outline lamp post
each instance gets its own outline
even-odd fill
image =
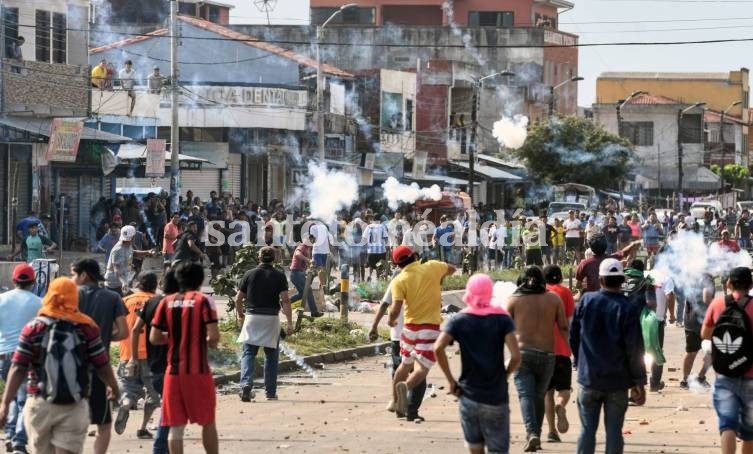
[[[170,46],[171,74],[170,78],[171,112],[171,118],[170,149],[171,153],[170,162],[170,213],[176,213],[180,211],[179,200],[181,189],[181,174],[179,162],[180,141],[179,126],[179,90],[178,83],[179,79],[178,50],[178,29],[177,25],[178,5],[178,0],[170,0]]]
[[[318,148],[320,161],[324,164],[325,158],[324,116],[323,107],[323,86],[323,80],[321,68],[321,63],[320,44],[324,28],[338,15],[350,7],[357,6],[354,2],[342,6],[328,17],[321,26],[317,26],[316,31],[316,98],[317,120]]]
[[[578,82],[584,80],[585,77],[575,76],[556,85],[548,87],[550,92],[549,95],[548,114],[548,118],[552,118],[555,108],[555,91],[561,87],[569,83],[574,82]]]
[[[720,137],[721,151],[720,182],[720,193],[724,193],[725,183],[724,170],[726,154],[726,148],[725,146],[724,135],[725,117],[727,112],[738,105],[742,104],[742,101],[738,100],[730,104],[726,109],[722,110],[720,117]]]
[[[683,208],[683,178],[684,174],[683,169],[683,151],[681,139],[681,124],[684,114],[694,109],[703,107],[707,104],[704,102],[698,102],[684,109],[678,109],[678,131],[677,135],[678,155],[678,186],[677,190],[678,196],[678,212],[682,212]]]
[[[472,105],[471,120],[472,124],[470,145],[468,149],[469,160],[467,193],[473,200],[473,188],[475,172],[475,153],[478,123],[478,100],[479,92],[484,80],[498,76],[515,76],[515,73],[508,70],[503,70],[480,78],[474,81],[473,86]]]
[[[631,100],[636,97],[648,93],[642,90],[632,92],[625,100],[618,100],[616,104],[617,133],[619,137],[623,137],[622,122],[623,122],[622,115],[622,110],[625,105]],[[623,190],[625,185],[623,180],[620,186],[620,201],[621,209],[624,208],[624,192]]]

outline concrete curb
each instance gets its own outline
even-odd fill
[[[391,346],[391,342],[382,342],[348,349],[308,356],[302,359],[308,365],[312,367],[316,364],[329,364],[343,362],[356,359],[362,357],[377,356],[385,353],[386,347]],[[214,376],[215,385],[225,385],[231,382],[237,382],[240,378],[240,371],[232,373]],[[290,372],[301,368],[294,359],[279,362],[278,371],[280,373]],[[256,368],[254,378],[259,378],[263,376],[263,372],[262,368]]]

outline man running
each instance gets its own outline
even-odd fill
[[[685,353],[682,366],[683,378],[680,382],[680,387],[687,390],[691,388],[689,379],[695,358],[702,349],[701,327],[709,305],[714,299],[716,288],[714,279],[709,273],[705,273],[699,289],[692,289],[686,293],[684,316],[685,346]],[[700,386],[707,389],[711,387],[706,378],[706,374],[711,365],[711,357],[706,352],[702,352],[701,366],[695,380]]]

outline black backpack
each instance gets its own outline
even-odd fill
[[[741,377],[753,366],[753,333],[749,319],[744,308],[750,303],[750,297],[742,304],[736,304],[731,295],[726,295],[725,300],[725,308],[720,315],[712,331],[712,364],[715,371],[719,374],[729,377]]]
[[[90,377],[89,366],[87,360],[87,344],[83,334],[77,325],[63,320],[54,319],[47,317],[39,317],[37,320],[46,325],[47,328],[42,340],[41,349],[39,385],[42,396],[48,401],[55,404],[73,404],[89,396]]]

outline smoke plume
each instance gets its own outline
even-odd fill
[[[335,170],[327,170],[325,165],[317,165],[311,162],[308,167],[309,176],[311,180],[307,187],[307,192],[306,196],[309,202],[311,211],[311,217],[326,222],[335,221],[337,211],[350,207],[358,199],[358,184],[353,175]]]
[[[494,123],[493,128],[493,135],[499,142],[503,146],[510,149],[518,149],[523,145],[526,139],[527,135],[528,117],[519,114],[512,117],[503,116],[502,119]]]
[[[388,202],[389,209],[397,209],[400,203],[412,203],[420,199],[427,199],[435,201],[441,200],[442,194],[438,185],[433,185],[429,188],[421,188],[415,183],[408,185],[403,184],[393,177],[389,177],[382,186],[384,193],[384,197]]]

